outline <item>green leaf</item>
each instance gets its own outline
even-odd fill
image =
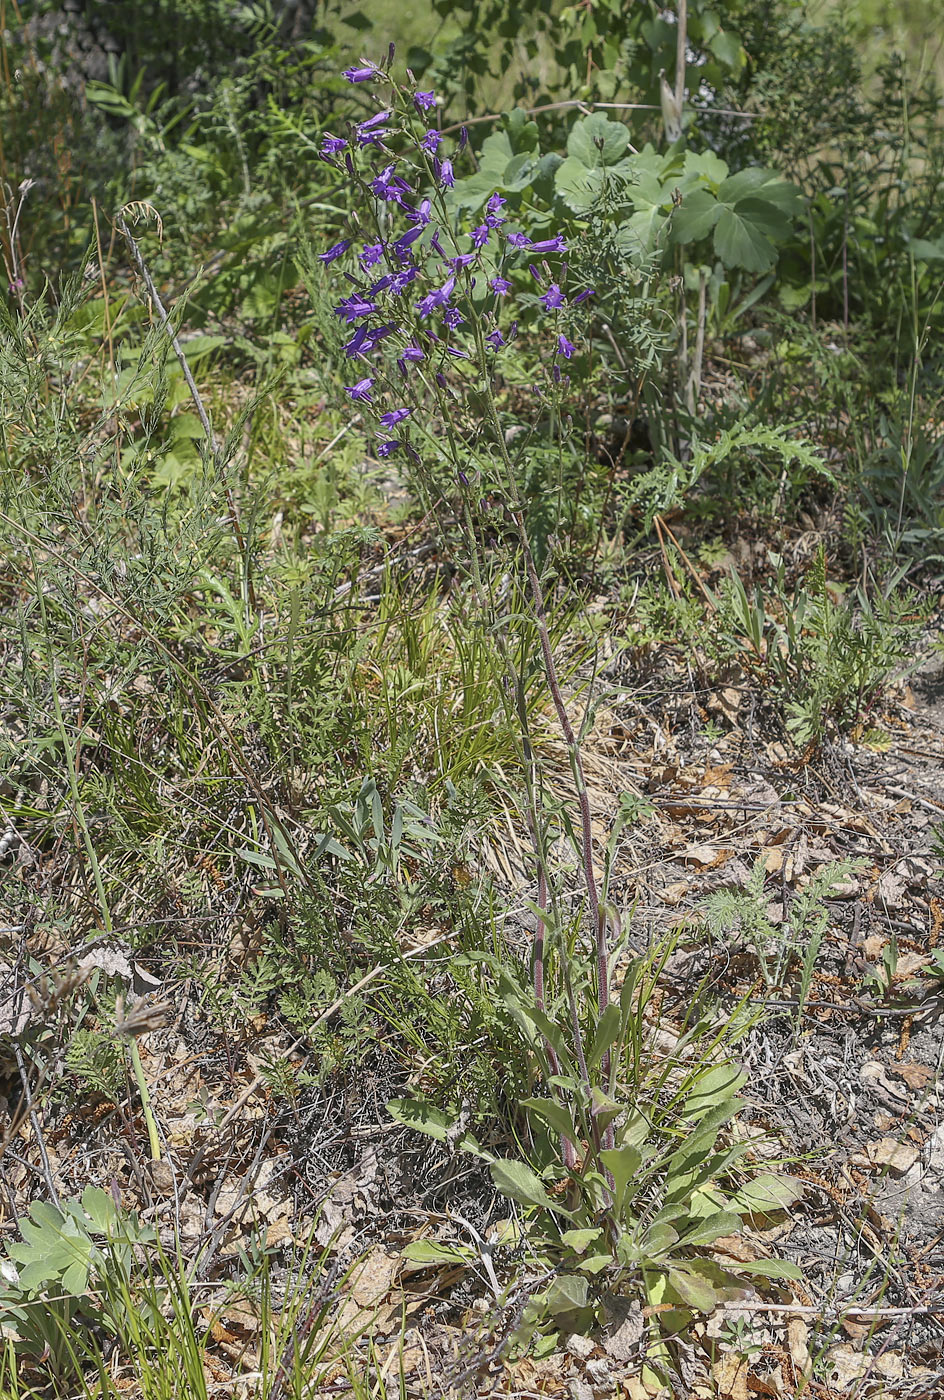
[[[737,1107],[729,1103],[747,1081],[747,1074],[732,1063],[716,1066],[697,1078],[686,1094],[681,1111],[686,1120],[706,1117],[710,1110],[724,1106],[725,1117],[715,1120],[719,1126],[726,1121],[731,1107]]]
[[[728,207],[722,208],[715,226],[713,245],[716,253],[726,267],[739,267],[749,272],[760,273],[766,272],[776,260],[776,249],[761,224],[751,217],[749,212],[740,212],[746,206],[746,201],[736,211]]]
[[[681,1235],[679,1242],[680,1246],[704,1246],[712,1243],[719,1237],[736,1233],[741,1227],[741,1217],[730,1212],[720,1212],[696,1223],[692,1228]]]
[[[802,1197],[804,1190],[802,1182],[787,1176],[781,1176],[770,1173],[762,1173],[741,1188],[731,1199],[731,1208],[745,1214],[766,1214],[787,1208]]]
[[[455,1118],[426,1101],[418,1098],[402,1098],[388,1101],[387,1110],[395,1120],[438,1141],[445,1141],[455,1124]]]
[[[546,1311],[553,1315],[579,1310],[586,1306],[588,1294],[588,1280],[574,1274],[565,1274],[555,1278],[541,1296]]]
[[[473,1250],[458,1246],[452,1246],[426,1239],[412,1241],[402,1252],[402,1258],[420,1266],[434,1266],[440,1264],[468,1264],[474,1262],[476,1256]]]
[[[785,1260],[773,1259],[746,1263],[737,1263],[736,1268],[737,1273],[746,1273],[775,1280],[795,1281],[803,1278],[803,1271],[796,1265]]]
[[[521,1101],[521,1107],[534,1114],[554,1132],[576,1144],[578,1135],[571,1115],[563,1105],[556,1100],[546,1099],[526,1099]]]
[[[591,1244],[601,1241],[604,1233],[598,1228],[580,1228],[564,1231],[561,1235],[561,1241],[578,1254],[585,1253]]]
[[[586,167],[593,168],[603,165],[614,165],[624,154],[629,144],[629,132],[623,124],[609,119],[602,113],[593,113],[578,121],[571,130],[567,143],[567,155],[579,161]]]
[[[719,1300],[717,1292],[708,1280],[680,1266],[667,1270],[667,1280],[669,1288],[674,1291],[682,1303],[704,1313],[710,1312],[716,1307]]]
[[[120,1222],[120,1216],[114,1200],[109,1193],[96,1186],[90,1185],[85,1188],[81,1198],[82,1209],[97,1228],[105,1234],[110,1234]]]
[[[590,1043],[586,1050],[586,1061],[589,1068],[593,1068],[600,1064],[605,1054],[612,1046],[619,1036],[622,1022],[622,1012],[618,1003],[610,1002],[599,1017]]]
[[[615,1204],[618,1214],[622,1212],[635,1193],[630,1188],[634,1183],[642,1163],[642,1155],[636,1146],[625,1144],[617,1148],[603,1150],[600,1155],[603,1164],[613,1177]]]
[[[676,210],[672,218],[672,241],[682,245],[705,238],[714,227],[722,211],[722,207],[713,193],[707,189],[701,188],[684,195],[681,206]]]
[[[490,1169],[496,1187],[503,1195],[524,1205],[550,1210],[569,1217],[572,1213],[565,1210],[549,1196],[537,1175],[524,1163],[515,1159],[499,1159],[491,1163]]]
[[[590,211],[598,201],[603,185],[604,176],[599,169],[590,169],[575,158],[567,157],[557,169],[554,178],[556,191],[567,207],[577,214],[584,214]]]

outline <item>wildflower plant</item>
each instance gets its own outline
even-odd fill
[[[717,1171],[743,1155],[718,1148],[717,1135],[738,1108],[731,1075],[689,1074],[677,1136],[697,1121],[693,1150],[668,1153],[648,1142],[648,1124],[626,1091],[626,1065],[639,1054],[643,999],[638,994],[643,959],[626,976],[618,999],[611,996],[612,964],[627,944],[597,861],[580,742],[569,714],[550,637],[542,578],[527,529],[522,482],[527,480],[533,435],[506,433],[499,408],[509,349],[525,328],[540,363],[529,388],[560,435],[571,361],[586,340],[594,288],[570,282],[567,239],[552,231],[534,239],[516,220],[505,196],[492,192],[473,224],[448,199],[469,143],[464,128],[454,142],[435,125],[436,94],[393,81],[393,46],[384,63],[353,66],[343,76],[376,96],[377,109],[341,135],[325,134],[320,153],[359,190],[355,230],[322,252],[319,259],[347,284],[333,311],[346,331],[342,354],[352,367],[343,391],[375,434],[377,457],[399,456],[433,513],[456,515],[462,528],[467,576],[506,678],[500,699],[518,723],[527,820],[534,849],[537,884],[531,964],[527,986],[505,965],[491,965],[494,988],[548,1096],[523,1101],[528,1157],[540,1170],[519,1159],[494,1158],[432,1105],[411,1098],[389,1105],[399,1120],[489,1159],[495,1184],[531,1216],[530,1238],[554,1271],[569,1269],[538,1305],[549,1315],[582,1314],[596,1281],[639,1275],[650,1301],[697,1309],[713,1306],[729,1283],[723,1271],[687,1264],[693,1246],[706,1244],[738,1224],[738,1208],[709,1186]],[[578,854],[578,913],[549,863],[553,818],[543,806],[541,775],[523,704],[523,672],[534,665],[523,638],[537,632],[539,658],[569,756],[578,810],[562,822]],[[487,585],[480,543],[489,511],[510,516],[531,617],[499,617]],[[650,1164],[643,1201],[629,1185]]]

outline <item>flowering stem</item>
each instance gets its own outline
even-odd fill
[[[575,783],[581,822],[581,858],[595,946],[598,1015],[602,1015],[609,1002],[609,979],[605,913],[601,903],[593,864],[592,823],[591,809],[579,742],[573,728],[561,687],[549,631],[544,594],[531,547],[513,463],[507,448],[493,392],[480,325],[476,323],[475,329],[488,414],[504,467],[512,514],[518,529],[548,685],[568,752]],[[608,1084],[610,1076],[610,1057],[607,1051],[601,1065],[603,1081]],[[606,1146],[612,1146],[612,1127],[606,1130]],[[578,1053],[584,1061],[578,1026]],[[582,1074],[587,1080],[586,1065],[581,1063]]]

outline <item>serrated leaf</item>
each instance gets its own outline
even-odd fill
[[[712,191],[703,188],[694,190],[684,196],[681,205],[675,212],[672,218],[672,241],[682,245],[705,238],[714,227],[720,215],[722,208]]]
[[[725,206],[721,211],[715,225],[713,244],[716,253],[726,267],[740,267],[749,272],[764,273],[772,266],[776,259],[776,249],[764,231],[750,216]]]

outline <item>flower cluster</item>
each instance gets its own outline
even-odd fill
[[[562,288],[567,265],[554,275],[544,259],[568,252],[562,235],[535,240],[510,224],[503,195],[492,193],[477,224],[462,229],[450,213],[444,193],[456,184],[452,158],[440,154],[445,136],[429,121],[438,104],[435,92],[412,90],[366,119],[353,124],[347,137],[324,134],[320,155],[358,182],[366,197],[375,233],[358,247],[346,237],[319,255],[326,266],[351,255],[342,272],[351,289],[333,310],[351,332],[343,347],[345,355],[366,369],[345,391],[353,402],[372,406],[375,387],[397,388],[397,397],[417,400],[423,388],[446,390],[448,368],[466,360],[488,374],[487,357],[504,348],[517,332],[517,322],[499,325],[515,289],[508,273],[526,257],[542,259],[542,267],[530,263],[530,271],[542,291],[530,300],[556,319],[569,300]],[[395,404],[379,415],[379,456],[386,457],[403,445],[412,453],[404,426],[413,412],[411,405]],[[348,82],[389,81],[386,71],[366,62],[343,73]],[[559,379],[558,359],[570,359],[577,349],[560,329],[555,325],[554,377]],[[587,288],[572,299],[574,305],[593,293]],[[468,140],[464,128],[457,147],[460,153]]]

